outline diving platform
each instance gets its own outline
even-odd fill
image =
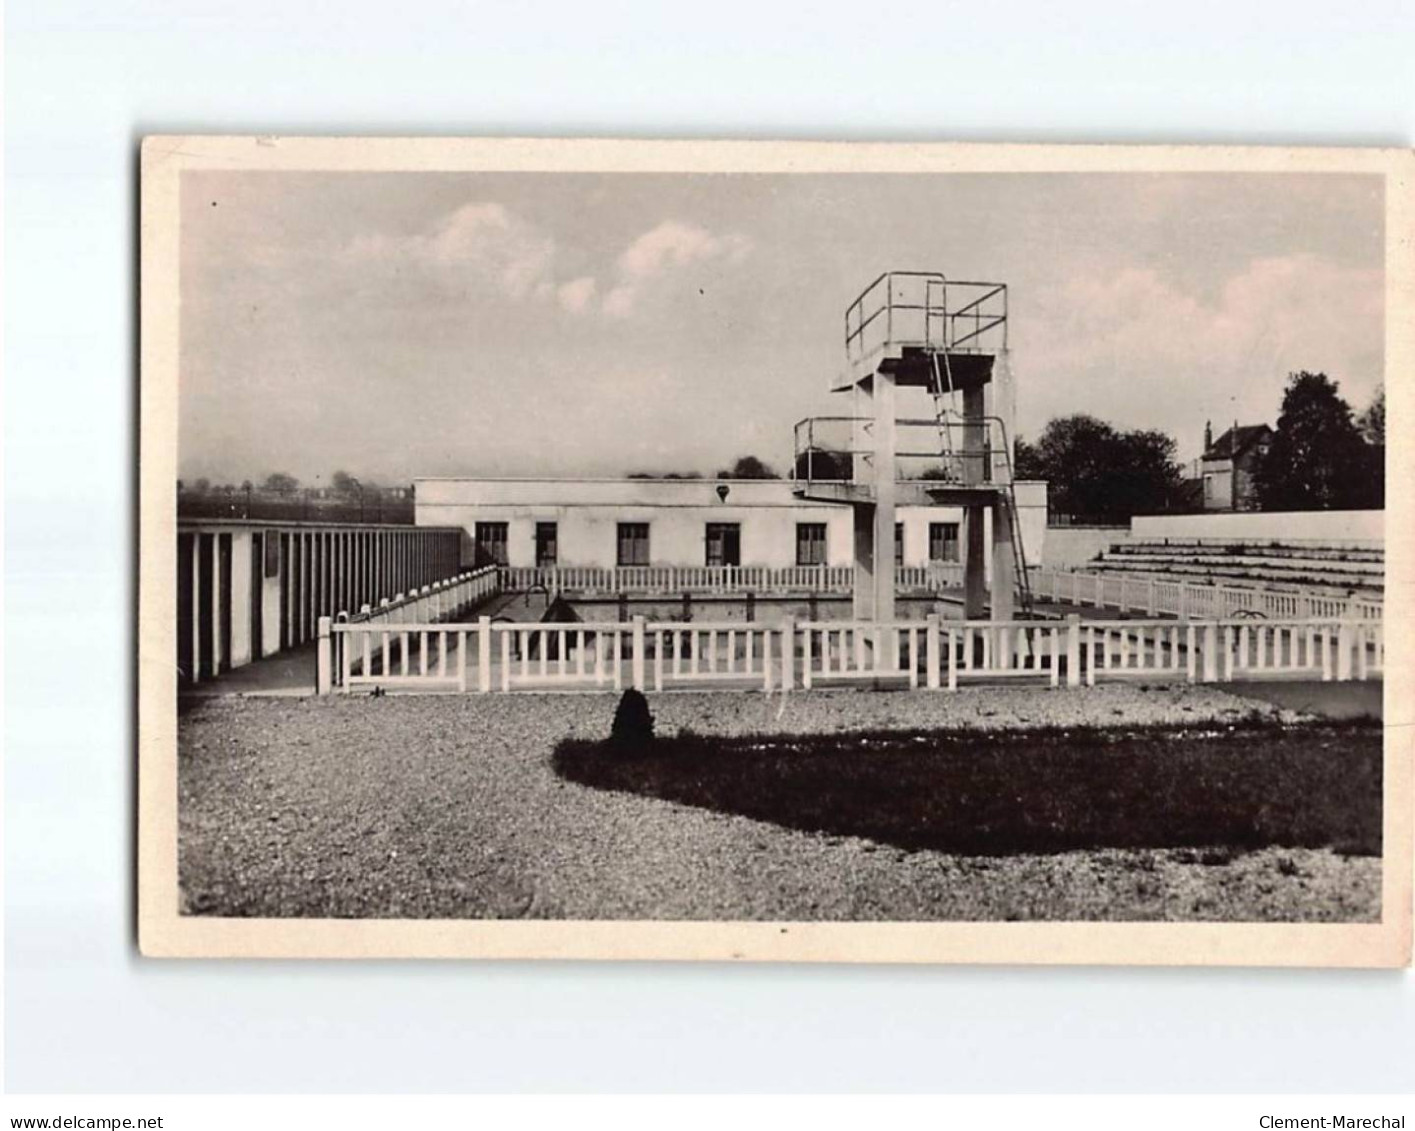
[[[894,488],[894,505],[899,506],[995,506],[1000,495],[1007,489],[1001,484],[982,484],[973,486],[927,481],[896,481]],[[793,495],[804,501],[840,504],[873,505],[877,500],[876,486],[872,483],[817,480],[797,480],[793,485]]]
[[[941,273],[898,271],[879,275],[845,311],[845,370],[830,382],[831,391],[852,393],[857,415],[809,418],[796,425],[793,494],[803,500],[850,505],[854,531],[854,616],[859,621],[891,622],[894,615],[894,579],[890,568],[898,506],[956,505],[963,513],[964,615],[981,617],[986,603],[984,567],[991,560],[993,620],[1011,620],[1015,586],[1025,615],[1031,611],[1012,467],[1013,386],[1008,347],[1007,287],[1003,284],[950,280]],[[924,390],[933,401],[931,419],[900,418],[898,390]]]

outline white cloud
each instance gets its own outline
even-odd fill
[[[619,282],[604,296],[603,311],[611,317],[625,317],[631,313],[645,284],[663,276],[671,269],[712,261],[720,261],[734,264],[742,261],[752,250],[751,240],[739,234],[715,235],[700,226],[667,220],[637,237],[618,258],[616,265]]]
[[[583,279],[561,287],[555,280],[556,242],[549,234],[496,201],[463,204],[424,232],[398,237],[379,235],[357,237],[347,250],[351,256],[365,262],[401,266],[410,262],[445,277],[449,282],[465,282],[469,277],[515,301],[531,299],[547,301],[558,296],[567,309],[584,288]],[[569,303],[562,292],[571,287]]]
[[[595,294],[597,285],[594,276],[582,276],[559,286],[556,293],[561,306],[572,313],[578,313],[584,310]]]
[[[424,232],[401,236],[376,235],[355,237],[345,253],[363,265],[403,269],[411,264],[459,287],[472,280],[514,301],[554,302],[569,314],[582,314],[592,309],[601,292],[599,278],[589,273],[565,279],[558,269],[562,259],[553,236],[497,201],[479,201],[463,204]],[[702,227],[669,219],[641,234],[617,257],[611,271],[612,283],[599,300],[598,309],[610,318],[623,319],[633,313],[648,285],[660,286],[674,271],[697,264],[737,264],[752,251],[751,241],[740,234],[714,234]]]
[[[1110,272],[1077,272],[1056,292],[1039,294],[1034,308],[1017,325],[1016,342],[1028,385],[1027,401],[1038,420],[1079,410],[1078,405],[1105,405],[1116,422],[1128,426],[1163,426],[1178,438],[1182,454],[1195,446],[1204,420],[1274,423],[1287,373],[1298,369],[1323,370],[1339,382],[1344,396],[1357,407],[1367,403],[1380,376],[1382,304],[1379,270],[1339,266],[1313,254],[1255,258],[1211,292],[1185,288],[1149,267],[1128,267]]]

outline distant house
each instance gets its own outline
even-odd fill
[[[1259,508],[1253,475],[1271,443],[1272,429],[1264,424],[1246,426],[1233,426],[1214,441],[1211,426],[1205,426],[1205,450],[1200,461],[1204,511],[1251,511]]]

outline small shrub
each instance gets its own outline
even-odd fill
[[[654,721],[645,695],[639,690],[631,688],[624,692],[617,706],[611,729],[610,742],[618,746],[629,748],[645,748],[654,742]]]

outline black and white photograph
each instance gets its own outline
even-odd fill
[[[145,953],[1401,965],[1410,961],[1410,734],[1395,740],[1385,674],[1409,676],[1408,641],[1386,631],[1386,602],[1409,601],[1409,537],[1385,415],[1410,367],[1412,155],[1396,150],[1248,150],[149,137],[142,151],[141,926]]]

